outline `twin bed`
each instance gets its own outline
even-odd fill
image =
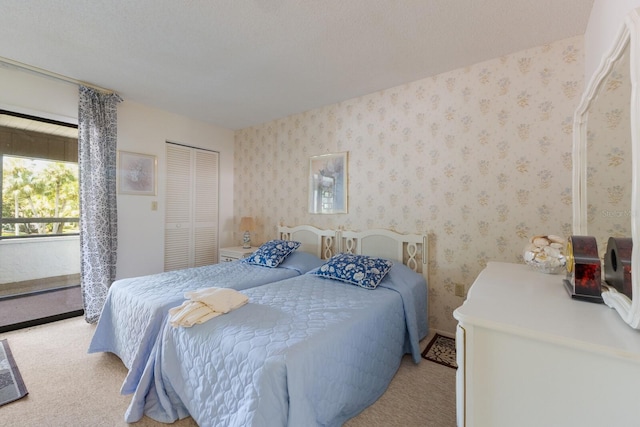
[[[118,355],[130,370],[121,392],[134,395],[124,419],[132,423],[147,415],[158,421],[169,423],[191,415],[200,426],[233,425],[237,426],[340,425],[374,402],[386,389],[405,354],[410,353],[417,364],[420,359],[419,341],[427,334],[426,236],[404,235],[384,230],[361,232],[319,230],[308,226],[279,229],[280,239],[299,241],[303,244],[276,268],[259,267],[242,261],[115,282],[112,287],[89,351],[109,351]],[[234,288],[248,297],[248,304],[191,328],[173,327],[167,320],[168,310],[184,301],[184,291],[213,286]],[[381,259],[371,271],[393,264],[376,286],[357,286],[346,282],[343,273],[353,267],[353,262],[370,261],[362,254]],[[256,269],[273,271],[253,273]]]

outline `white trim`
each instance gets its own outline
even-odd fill
[[[23,107],[9,104],[0,103],[0,109],[3,110],[12,112],[31,116],[43,119],[47,119],[78,126],[78,117],[73,117],[61,115]]]
[[[112,90],[103,88],[99,86],[68,77],[63,75],[40,68],[9,59],[4,57],[0,57],[0,64],[1,64],[9,68],[13,68],[54,79],[79,86],[81,85],[106,93],[116,93]]]

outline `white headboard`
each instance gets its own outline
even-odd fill
[[[363,231],[327,230],[322,230],[310,225],[300,225],[295,227],[281,226],[277,227],[279,238],[285,240],[294,240],[302,242],[301,250],[314,254],[322,259],[328,259],[338,253],[361,254],[384,258],[402,263],[421,275],[428,281],[428,240],[427,235],[411,234],[403,234],[383,229],[375,229]]]
[[[410,234],[401,234],[393,231],[381,229],[374,229],[359,232],[351,231],[338,231],[339,251],[344,253],[361,254],[389,259],[394,261],[401,262],[416,272],[422,275],[428,282],[428,239],[427,235]]]
[[[295,227],[279,226],[278,231],[279,238],[283,240],[293,240],[301,242],[300,250],[314,254],[322,259],[329,259],[338,252],[338,244],[337,235],[335,230],[324,230],[308,225],[300,225]]]

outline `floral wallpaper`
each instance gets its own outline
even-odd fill
[[[522,251],[530,236],[540,234],[570,235],[572,219],[572,132],[573,114],[579,102],[583,86],[583,37],[579,36],[502,57],[238,131],[235,135],[234,193],[235,217],[254,216],[260,225],[255,241],[264,241],[275,236],[277,225],[311,224],[321,228],[343,227],[350,229],[385,228],[407,233],[429,233],[429,317],[431,328],[454,333],[456,322],[451,313],[465,300],[456,294],[456,287],[468,291],[476,277],[489,261],[522,262]],[[310,214],[307,207],[309,156],[348,151],[348,213],[329,215]]]

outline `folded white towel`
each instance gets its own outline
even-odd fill
[[[173,327],[177,327],[181,326],[186,327],[190,327],[196,324],[202,323],[224,313],[214,311],[204,304],[197,301],[185,300],[182,305],[173,308],[169,310],[169,319],[170,323]]]
[[[226,313],[243,305],[248,301],[248,298],[243,294],[233,289],[212,287],[189,292],[185,293],[185,297],[193,301],[198,301],[203,303],[210,307],[214,311],[222,313]]]
[[[187,327],[203,323],[215,317],[240,307],[248,302],[246,295],[232,289],[212,287],[191,292],[185,293],[186,300],[180,306],[169,309],[169,318],[170,324],[174,327],[182,326]]]

